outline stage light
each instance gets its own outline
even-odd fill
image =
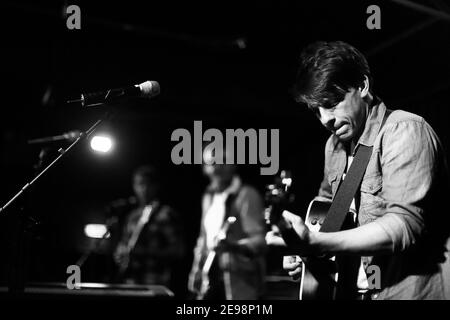
[[[96,238],[98,239],[103,238],[108,231],[106,225],[102,224],[87,224],[86,226],[85,224],[84,232],[87,237],[92,238]],[[109,232],[106,236],[106,238],[109,238],[110,236]]]
[[[106,153],[110,152],[113,146],[113,141],[110,137],[103,135],[96,135],[91,139],[90,143],[91,149],[98,152],[102,153]]]

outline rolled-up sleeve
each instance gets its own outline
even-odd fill
[[[436,161],[440,152],[439,141],[433,130],[424,120],[420,119],[402,121],[390,124],[386,124],[385,131],[382,137],[381,163],[383,184],[381,196],[385,202],[386,214],[373,222],[380,225],[391,238],[393,245],[393,251],[401,251],[405,250],[418,241],[425,231],[425,215],[430,213],[426,211],[426,200],[433,187],[436,176]]]

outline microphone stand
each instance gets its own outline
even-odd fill
[[[12,256],[12,260],[10,266],[10,272],[8,284],[8,289],[10,293],[19,295],[23,293],[25,284],[24,278],[25,268],[24,264],[25,250],[25,242],[24,235],[26,226],[25,221],[26,216],[22,207],[13,226],[13,237],[16,237],[13,241]],[[108,111],[85,132],[81,132],[77,138],[65,149],[61,148],[58,150],[59,154],[54,160],[43,169],[29,182],[24,185],[19,192],[12,197],[7,203],[0,208],[0,215],[20,198],[29,189],[52,168],[70,151],[80,142],[86,140],[98,127],[103,121],[111,117],[111,113]]]
[[[99,239],[95,239],[95,244],[80,257],[76,263],[80,268],[83,266],[86,261],[93,253],[97,253],[99,249],[106,239],[110,236],[111,236],[111,229],[113,225],[117,223],[117,218],[115,217],[111,217],[113,218],[108,219],[106,225],[106,230],[103,236]]]

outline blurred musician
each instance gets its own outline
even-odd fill
[[[120,222],[119,240],[114,251],[114,258],[117,268],[116,277],[118,281],[133,284],[152,284],[163,285],[170,288],[174,285],[172,281],[174,268],[183,258],[185,251],[181,225],[177,213],[170,207],[162,203],[159,197],[161,182],[157,170],[150,166],[142,166],[135,171],[132,179],[135,201],[129,201],[128,211]]]
[[[201,222],[200,233],[194,253],[194,260],[189,279],[189,290],[196,294],[196,299],[213,300],[230,300],[257,299],[262,296],[265,271],[265,227],[263,203],[262,198],[255,189],[243,183],[237,173],[235,165],[211,163],[212,152],[206,149],[204,153],[204,162],[203,171],[211,182],[204,195],[202,205],[203,212]]]

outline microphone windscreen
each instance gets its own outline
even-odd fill
[[[141,92],[141,96],[144,97],[150,98],[156,96],[160,93],[160,86],[158,82],[156,81],[147,81],[138,85],[140,89]]]

